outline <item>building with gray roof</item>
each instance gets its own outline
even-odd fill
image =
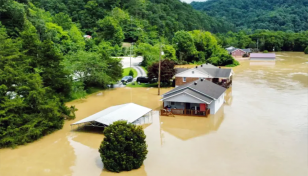
[[[208,113],[215,114],[223,104],[226,88],[225,88],[205,79],[200,79],[200,80],[192,82],[179,86],[168,92],[162,95],[162,100],[164,103],[164,108],[170,110],[173,114],[184,115],[188,115],[207,116]]]

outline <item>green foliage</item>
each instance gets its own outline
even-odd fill
[[[99,40],[102,40],[103,39],[111,42],[113,46],[114,45],[116,44],[121,46],[124,39],[124,35],[122,31],[122,29],[119,25],[118,22],[111,17],[106,17],[102,20],[99,20],[97,23],[99,28],[98,29],[99,36]]]
[[[105,168],[110,171],[114,172],[129,171],[133,169],[137,169],[140,168],[146,158],[147,153],[148,153],[145,139],[146,137],[141,126],[137,126],[133,124],[129,123],[125,121],[117,121],[112,124],[104,129],[104,133],[105,137],[100,146],[99,150],[101,158]]]
[[[52,22],[55,23],[60,26],[65,30],[69,30],[73,24],[71,19],[69,15],[62,12],[61,12],[57,14],[53,17]]]
[[[268,53],[268,50],[264,50],[263,53]]]
[[[190,56],[192,56],[197,53],[197,51],[194,44],[194,40],[192,36],[189,32],[183,31],[178,31],[177,33],[176,31],[174,38],[173,36],[172,42],[174,46],[175,49],[177,50],[178,56],[180,59],[181,60],[188,60],[186,59]],[[179,55],[181,54],[179,53],[183,53],[184,57]]]
[[[279,31],[290,31],[299,32],[307,29],[308,21],[307,23],[308,14],[307,12],[308,8],[308,4],[306,0],[264,0],[260,1],[256,0],[209,0],[204,2],[192,2],[191,4],[195,9],[203,11],[209,14],[218,18],[223,18],[232,23],[236,25],[238,30],[245,29],[265,29]]]
[[[134,72],[130,69],[129,73],[130,74],[128,75],[133,77],[134,76]]]
[[[130,76],[137,77],[138,74],[136,70],[132,68],[125,68],[124,67],[123,72],[122,76],[124,77],[125,76]],[[133,75],[130,74],[131,70],[133,74]]]
[[[0,23],[0,73],[0,102],[1,100],[0,109],[0,148],[5,147],[14,147],[14,146],[31,142],[58,129],[62,128],[63,124],[63,118],[60,116],[62,111],[61,110],[62,105],[58,97],[49,93],[50,89],[46,87],[43,87],[43,82],[39,74],[29,72],[29,59],[20,51],[21,47],[21,42],[17,40],[13,40],[8,37],[4,28]]]
[[[308,54],[308,46],[307,46],[304,51],[305,54]]]
[[[258,48],[262,51],[263,50],[273,51],[271,50],[275,49],[275,51],[303,51],[308,44],[308,31],[305,31],[297,33],[277,31],[277,32],[273,31],[263,30],[257,30],[253,32],[251,31],[241,31],[238,33],[229,32],[224,34],[217,34],[216,36],[219,42],[217,44],[227,47],[231,46],[239,48]]]

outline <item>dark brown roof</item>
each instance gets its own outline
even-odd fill
[[[172,90],[164,94],[163,93],[163,98],[167,98],[175,94],[180,93],[185,90],[189,89],[190,91],[185,93],[190,93],[191,95],[191,91],[195,92],[194,96],[196,96],[200,99],[202,99],[208,102],[209,102],[209,99],[215,100],[219,98],[226,90],[224,87],[218,85],[211,82],[211,81],[206,80],[200,81],[202,80],[200,80],[196,81],[197,84],[195,86],[195,82],[193,82],[185,84],[175,88]]]

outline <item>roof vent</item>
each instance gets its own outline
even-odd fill
[[[197,82],[194,82],[194,85],[197,85]]]
[[[201,78],[201,83],[203,80],[203,78]]]

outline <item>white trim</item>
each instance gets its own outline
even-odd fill
[[[203,102],[209,104],[211,104],[213,100],[209,103],[210,102],[206,102],[206,101],[194,96],[190,94],[185,92],[181,92],[181,93],[176,94],[167,98],[164,98],[159,101],[165,101],[175,96],[182,95],[180,94],[185,94],[190,96]]]
[[[208,104],[212,104],[211,103],[213,100],[209,103],[204,100],[201,99],[190,94],[185,92],[185,94],[186,94],[199,100],[204,102]]]
[[[185,82],[186,82],[186,77],[182,77],[182,81]]]

